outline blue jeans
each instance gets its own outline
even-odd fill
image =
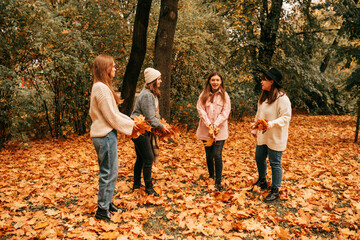
[[[266,159],[268,155],[269,157],[269,161],[271,166],[272,172],[272,187],[281,188],[282,174],[283,173],[281,161],[282,155],[282,151],[276,151],[271,149],[266,145],[258,145],[256,147],[255,156],[259,177],[260,178],[266,178],[267,172],[267,164]]]
[[[109,209],[109,206],[112,201],[118,175],[118,163],[117,140],[117,133],[115,129],[103,137],[92,137],[93,144],[97,153],[98,158],[99,170],[99,183],[98,200],[98,204],[99,208],[104,209]]]
[[[214,179],[214,165],[215,167],[215,184],[220,184],[221,182],[223,165],[222,158],[222,152],[225,141],[226,140],[222,140],[218,141],[215,141],[213,145],[209,147],[205,147],[206,156],[206,160],[209,174],[209,177]]]
[[[134,142],[136,154],[137,158],[134,167],[134,187],[138,189],[141,185],[141,173],[143,173],[143,176],[145,184],[146,189],[152,189],[152,167],[154,159],[154,156],[150,140],[149,133],[150,132],[145,132],[145,133],[141,135],[137,138],[131,140]]]

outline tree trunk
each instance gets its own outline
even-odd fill
[[[354,142],[356,143],[358,140],[359,130],[360,126],[359,128],[360,122],[360,98],[358,101],[358,105],[357,103],[358,107],[357,116],[356,129],[355,134],[355,138]]]
[[[261,45],[259,51],[258,60],[261,66],[268,68],[272,65],[271,62],[272,57],[276,49],[276,41],[282,9],[283,0],[272,0],[270,10],[268,8],[268,0],[262,0],[262,4],[260,12],[260,30],[261,28],[260,39]],[[261,92],[261,85],[259,80],[257,80],[255,86],[255,92]]]
[[[176,26],[177,21],[178,9],[178,0],[162,0],[161,5],[159,21],[155,42],[154,67],[161,72],[162,76],[162,84],[160,88],[161,92],[160,107],[160,115],[164,118],[170,123],[170,96],[171,74],[172,50]]]
[[[261,32],[260,37],[260,41],[262,45],[259,50],[259,59],[260,63],[267,67],[271,66],[271,60],[274,53],[276,49],[276,41],[282,9],[283,0],[272,0],[270,10],[270,12],[268,8],[268,0],[263,0],[263,4],[261,10],[260,22]]]
[[[147,36],[147,31],[149,19],[149,15],[152,2],[152,0],[139,0],[137,6],[134,25],[131,53],[124,77],[121,92],[121,96],[124,101],[120,107],[120,111],[126,115],[130,115],[133,107],[135,93],[138,80],[145,56],[146,52]]]

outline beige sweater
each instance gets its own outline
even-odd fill
[[[283,95],[276,100],[270,105],[266,101],[261,104],[258,104],[257,112],[255,117],[255,121],[262,118],[266,119],[271,127],[272,128],[264,133],[261,131],[253,131],[253,133],[257,134],[257,145],[267,145],[271,149],[277,151],[284,151],[287,145],[289,124],[291,117],[291,104],[289,99],[287,95]]]
[[[97,82],[93,85],[91,93],[90,110],[89,112],[92,122],[90,129],[90,137],[103,137],[105,136],[114,129],[118,131],[127,135],[131,135],[134,125],[134,121],[129,117],[124,114],[120,113],[112,92],[108,86],[101,82]]]

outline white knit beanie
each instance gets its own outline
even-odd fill
[[[155,80],[160,76],[161,76],[161,73],[157,70],[153,68],[147,68],[144,70],[145,82],[148,83],[153,82]]]

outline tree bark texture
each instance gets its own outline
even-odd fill
[[[126,115],[130,115],[133,108],[134,101],[134,97],[136,92],[136,88],[138,80],[145,56],[146,52],[147,38],[147,31],[149,20],[149,16],[152,0],[139,0],[137,6],[135,18],[133,34],[131,51],[129,61],[127,65],[122,85],[121,96],[124,101],[120,107],[120,111]]]
[[[259,50],[259,62],[267,67],[271,66],[271,60],[274,53],[276,49],[276,41],[282,9],[283,0],[272,0],[271,3],[270,10],[268,7],[268,0],[263,0],[261,9],[260,18],[260,26],[261,28],[260,41],[262,45]]]
[[[355,138],[354,142],[356,143],[358,140],[359,131],[360,125],[360,99],[359,99],[357,104],[358,106],[357,114],[356,129],[355,134]]]
[[[161,5],[159,21],[155,42],[154,67],[161,72],[162,76],[162,83],[160,88],[161,92],[160,104],[160,115],[164,118],[170,123],[170,95],[171,77],[172,49],[173,45],[176,26],[178,13],[178,0],[162,0]]]

